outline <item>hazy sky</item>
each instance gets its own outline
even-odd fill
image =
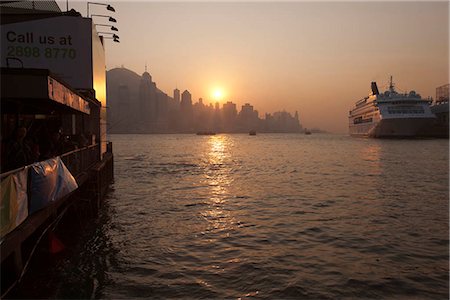
[[[302,124],[307,127],[318,127],[335,132],[346,132],[348,127],[347,114],[354,102],[368,94],[371,81],[376,81],[383,91],[391,73],[399,90],[415,90],[424,96],[435,96],[435,87],[448,83],[449,47],[449,4],[445,2],[205,2],[163,2],[101,1],[114,5],[116,12],[110,14],[118,20],[120,43],[106,42],[107,69],[124,66],[142,75],[146,61],[148,69],[158,87],[170,95],[175,87],[191,92],[195,101],[201,96],[208,104],[215,88],[221,88],[226,96],[223,101],[230,100],[240,105],[250,101],[261,114],[284,109],[291,112],[298,110]],[[86,16],[86,3],[69,1],[69,8],[75,8]],[[104,6],[90,5],[90,13],[108,14]],[[104,18],[95,18],[96,23],[107,23]],[[58,1],[62,8],[66,8],[65,2]]]

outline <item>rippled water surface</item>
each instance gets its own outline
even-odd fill
[[[115,158],[115,180],[98,223],[87,231],[83,242],[78,246],[81,253],[67,259],[61,268],[62,278],[54,297],[142,298],[237,298],[241,297],[272,298],[436,298],[447,299],[449,286],[448,173],[448,140],[395,140],[357,139],[342,135],[281,135],[258,134],[257,136],[239,135],[198,136],[192,135],[111,135]]]

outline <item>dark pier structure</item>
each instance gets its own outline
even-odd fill
[[[1,293],[2,299],[18,283],[26,271],[38,245],[47,242],[50,252],[57,252],[59,242],[54,233],[56,228],[65,218],[83,215],[96,216],[113,177],[113,161],[112,144],[106,140],[106,77],[104,40],[97,32],[91,18],[85,18],[75,11],[62,12],[55,1],[4,1],[0,3],[1,15],[1,190],[0,244],[1,268]]]

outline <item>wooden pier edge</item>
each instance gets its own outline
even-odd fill
[[[35,244],[41,240],[36,238],[36,236],[42,236],[47,234],[47,229],[53,225],[55,221],[65,217],[64,215],[68,208],[75,206],[81,207],[87,215],[97,216],[102,205],[103,200],[113,179],[113,154],[107,151],[104,155],[102,160],[96,163],[86,172],[81,173],[76,178],[79,186],[78,189],[55,202],[31,215],[20,225],[4,237],[1,241],[0,247],[1,267],[1,299],[20,281],[23,274],[26,270],[26,262],[30,260],[34,252],[30,249],[24,249],[24,243],[30,244],[31,238],[36,239]],[[79,194],[83,194],[82,198]]]

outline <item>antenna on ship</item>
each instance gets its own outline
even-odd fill
[[[390,83],[389,88],[390,92],[394,92],[394,90],[393,77],[391,74],[390,79]]]

